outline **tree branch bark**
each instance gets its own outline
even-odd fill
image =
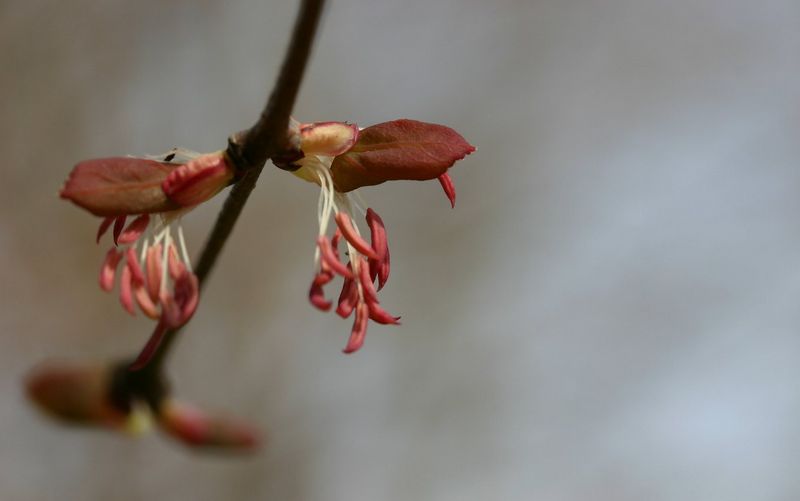
[[[279,154],[287,148],[287,134],[290,117],[302,80],[316,34],[325,0],[303,0],[295,24],[289,45],[278,78],[266,104],[257,121],[251,128],[233,135],[229,138],[227,154],[240,176],[230,192],[201,253],[195,272],[203,288],[252,191],[267,160]],[[149,364],[137,374],[142,377],[160,377],[160,372],[167,354],[174,342],[179,329],[168,332]]]

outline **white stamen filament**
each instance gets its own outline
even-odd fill
[[[182,257],[185,265],[190,273],[192,273],[192,269],[189,257],[182,228],[179,224],[178,226],[178,240]]]
[[[144,262],[149,246],[149,239],[144,237],[143,242],[143,243],[140,254],[140,258],[139,260],[140,262]]]
[[[363,215],[367,214],[365,209],[367,205],[358,193],[352,192],[354,198],[350,198],[349,194],[336,192],[330,169],[334,157],[317,156],[309,155],[304,159],[303,168],[316,177],[320,186],[320,192],[318,201],[317,212],[319,228],[319,236],[327,237],[328,227],[332,215],[343,211],[349,218],[355,233],[361,236],[356,220],[352,217],[354,208]],[[361,262],[361,254],[344,238],[354,276],[359,277]],[[362,284],[358,278],[355,279],[360,302],[366,301]],[[321,258],[319,246],[315,246],[314,259],[315,269],[319,270]],[[308,180],[308,177],[302,176],[301,177]]]
[[[177,242],[172,236],[172,225],[176,220],[174,219],[169,222],[162,218],[159,225],[154,229],[148,232],[150,236],[143,235],[133,246],[141,245],[139,253],[139,260],[141,264],[146,261],[148,252],[151,247],[159,244],[163,245],[161,260],[162,264],[161,292],[165,291],[168,284],[169,256],[169,251],[170,247],[175,247],[180,254],[179,258],[191,273],[192,269],[182,227],[176,224],[177,230]]]
[[[349,193],[353,195],[352,196],[354,205],[359,212],[360,212],[362,216],[366,217],[366,209],[368,205],[365,200],[357,190],[354,190]]]
[[[167,278],[167,274],[169,266],[168,261],[168,252],[169,248],[172,243],[172,238],[167,227],[165,236],[165,240],[162,253],[162,272],[160,292],[163,294],[166,292]]]
[[[163,240],[164,240],[165,235],[168,234],[169,230],[169,226],[167,226],[159,230],[154,239],[154,241],[153,245],[157,245]]]

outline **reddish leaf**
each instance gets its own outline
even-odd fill
[[[346,192],[364,186],[375,185],[390,180],[427,180],[437,178],[443,174],[458,160],[475,150],[462,136],[449,127],[406,119],[402,119],[371,126],[361,131],[357,143],[346,153],[335,158],[331,170],[337,191]]]
[[[125,157],[114,157],[82,161],[75,166],[60,193],[61,198],[67,199],[96,215],[102,217],[160,212],[176,209],[178,205],[167,197],[161,187],[164,181],[176,165],[146,159]]]

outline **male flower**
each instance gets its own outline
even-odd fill
[[[289,170],[302,179],[318,184],[321,188],[318,209],[319,231],[314,261],[315,273],[309,292],[309,301],[324,312],[332,308],[333,303],[325,298],[323,286],[332,281],[336,275],[343,277],[343,284],[335,312],[345,319],[355,312],[354,323],[344,353],[352,353],[363,345],[369,319],[384,324],[398,324],[400,320],[381,307],[376,293],[388,282],[390,268],[390,257],[386,230],[382,218],[354,192],[357,188],[379,184],[391,180],[425,180],[438,179],[453,207],[455,203],[455,188],[447,171],[454,163],[473,151],[474,147],[455,131],[445,126],[404,119],[379,124],[360,130],[353,124],[338,122],[323,122],[293,125],[301,159],[275,162],[279,167]],[[370,232],[370,243],[364,239],[355,218],[356,214],[363,215]],[[349,260],[344,264],[339,253],[339,245],[343,238]],[[335,223],[336,229],[329,231],[331,218]]]
[[[146,158],[118,157],[87,160],[76,165],[59,195],[103,219],[97,233],[97,243],[112,226],[113,244],[107,252],[100,271],[99,283],[102,290],[111,291],[118,280],[120,304],[133,316],[137,308],[147,316],[159,322],[135,367],[144,366],[167,330],[180,327],[191,318],[199,302],[199,283],[192,269],[180,222],[181,216],[197,205],[212,197],[233,180],[234,172],[224,152],[219,152],[201,155],[183,150],[175,150],[165,156]]]

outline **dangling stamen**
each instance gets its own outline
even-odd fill
[[[144,262],[150,245],[149,240],[150,239],[145,238],[143,242],[143,244],[140,253],[139,261]]]
[[[330,172],[325,166],[312,163],[311,166],[318,176],[320,181],[321,193],[320,195],[323,199],[322,210],[319,216],[319,235],[326,235],[329,220],[332,212],[338,212],[334,198],[334,187]]]
[[[367,242],[362,239],[353,225],[349,216],[343,212],[338,212],[335,217],[335,220],[344,237],[357,251],[366,256],[373,259],[378,259],[378,255]]]
[[[122,271],[120,285],[120,297],[119,295],[120,302],[125,310],[132,315],[135,315],[135,311],[133,299],[132,284],[132,273],[129,265],[125,265]]]
[[[167,263],[167,267],[169,271],[170,276],[174,282],[187,268],[177,257],[177,252],[174,245],[169,248]]]
[[[317,241],[321,254],[321,256],[326,265],[330,267],[336,273],[346,278],[353,278],[353,273],[339,260],[335,254],[331,244],[326,237],[320,236]]]
[[[131,270],[132,278],[134,285],[144,285],[145,279],[144,275],[138,260],[136,258],[135,252],[133,248],[129,247],[126,253],[126,261],[128,266]],[[144,257],[140,260],[144,261]]]
[[[367,304],[361,303],[356,307],[356,315],[350,337],[346,346],[343,351],[346,354],[352,353],[358,350],[363,344],[367,328],[368,316]]]
[[[376,303],[368,303],[369,313],[369,318],[374,321],[381,324],[386,325],[398,325],[401,323],[399,321],[401,317],[398,316],[396,317],[392,315],[385,310]]]
[[[323,311],[328,311],[332,306],[332,302],[325,299],[323,290],[322,286],[312,282],[312,285],[309,291],[309,300],[313,306]]]
[[[152,301],[144,285],[137,285],[134,290],[134,296],[140,308],[145,315],[154,320],[159,319],[159,313],[157,305]]]
[[[153,244],[155,245],[161,243],[164,239],[166,235],[169,231],[169,226],[167,223],[165,226],[163,219],[162,220],[162,225],[159,229],[154,239]]]
[[[123,255],[121,251],[120,253],[116,248],[112,247],[107,253],[102,266],[99,280],[99,284],[102,290],[108,292],[113,289],[116,272],[119,263]]]
[[[380,217],[373,209],[369,208],[366,214],[366,219],[371,231],[371,238],[372,246],[376,251],[379,256],[378,260],[370,259],[369,263],[370,269],[370,277],[374,280],[377,276],[378,280],[378,290],[382,289],[388,279],[390,270],[390,260],[387,236],[384,223]]]
[[[350,199],[351,198],[355,207],[362,215],[366,215],[365,210],[368,206],[365,200],[357,190],[352,190],[354,191],[348,193]]]
[[[359,297],[357,285],[355,279],[346,279],[343,285],[338,301],[338,306],[335,312],[343,318],[349,317],[355,307]]]
[[[161,267],[162,271],[161,276],[161,282],[160,293],[165,293],[168,284],[167,279],[168,268],[169,268],[167,259],[168,255],[168,251],[172,243],[171,235],[167,232],[165,239],[164,246],[161,257]]]
[[[192,268],[184,237],[182,228],[179,224],[177,227],[178,235],[178,240],[180,248],[183,261],[185,265],[189,272],[192,272]]]
[[[147,290],[150,298],[153,302],[157,302],[159,298],[159,293],[161,290],[161,283],[162,267],[159,258],[160,257],[162,244],[158,244],[153,246],[148,250],[148,254],[145,263]]]
[[[150,220],[150,216],[147,214],[143,214],[135,219],[120,235],[118,239],[118,243],[125,245],[135,242],[142,234],[146,229]]]
[[[363,258],[359,260],[358,273],[358,278],[363,294],[364,300],[368,303],[378,303],[377,293],[369,274],[369,267],[366,261]]]

